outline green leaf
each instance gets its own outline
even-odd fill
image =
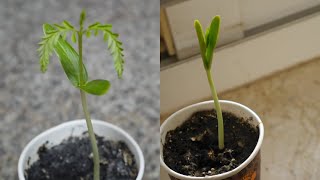
[[[68,21],[64,20],[62,23],[66,28],[74,30],[74,28]]]
[[[65,27],[58,24],[53,24],[54,26],[60,30],[65,30],[66,28]]]
[[[54,28],[52,28],[48,33],[43,36],[42,40],[39,44],[40,46],[38,50],[39,54],[40,60],[39,59],[40,68],[43,73],[46,72],[50,57],[51,56],[54,49],[54,47],[57,43],[58,41],[58,37],[59,37],[61,33]]]
[[[66,35],[68,34],[64,33],[61,35],[63,40],[67,39],[66,38]]]
[[[74,86],[78,87],[80,84],[79,75],[80,77],[79,64],[79,56],[78,54],[68,42],[61,37],[59,37],[58,42],[53,47],[55,52],[58,57],[65,72],[67,76],[70,81]],[[45,34],[46,34],[54,29],[53,25],[48,24],[44,24],[43,26],[43,30]],[[83,66],[83,75],[82,79],[83,79],[85,83],[88,79],[88,76],[87,71],[84,65]]]
[[[86,32],[86,36],[88,39],[91,35],[91,31],[87,30]]]
[[[194,25],[197,35],[200,48],[200,53],[202,57],[203,62],[205,69],[206,69],[210,68],[208,67],[208,63],[206,57],[206,41],[205,43],[203,32],[202,27],[199,21],[197,20],[195,20]]]
[[[210,28],[209,26],[206,30],[205,37],[205,39],[204,39],[207,46],[209,31],[210,33]]]
[[[77,41],[76,37],[77,33],[77,32],[74,31],[72,34],[71,39],[73,43],[76,43]]]
[[[110,24],[106,24],[104,25],[99,25],[98,28],[100,29],[107,30],[111,30],[112,29],[112,25]]]
[[[112,25],[110,24],[106,24],[94,23],[88,27],[88,31],[93,30],[97,35],[98,31],[102,31],[103,33],[103,37],[104,41],[108,43],[108,50],[110,51],[114,61],[114,66],[119,78],[121,78],[123,73],[124,67],[124,58],[122,44],[118,39],[119,35],[111,31]]]
[[[86,18],[86,14],[85,10],[82,10],[81,14],[80,15],[80,21],[79,22],[80,26],[83,26],[83,24]]]
[[[105,94],[109,90],[110,86],[110,82],[106,80],[102,80],[98,79],[97,80],[93,80],[89,82],[88,82],[83,86],[78,87],[88,93],[95,95],[100,95],[98,96]]]
[[[214,49],[216,45],[218,37],[220,24],[220,16],[215,16],[212,21],[210,26],[208,35],[206,45],[206,56],[208,67],[209,68],[211,68],[213,56]]]
[[[107,34],[108,40],[108,48],[112,55],[114,60],[114,66],[119,78],[121,79],[124,68],[124,64],[123,51],[122,44],[118,39],[119,34],[115,34],[110,31],[106,31],[103,33]]]
[[[99,30],[95,30],[94,32],[94,36],[97,36],[99,32]]]
[[[106,43],[108,40],[108,34],[105,33],[103,37],[103,39]]]
[[[95,27],[101,24],[99,23],[101,22],[98,22],[94,23],[88,26],[88,29]]]

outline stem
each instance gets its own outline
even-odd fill
[[[85,115],[86,121],[87,126],[90,139],[93,153],[94,167],[94,180],[99,180],[100,178],[100,164],[98,148],[96,140],[93,129],[92,123],[90,117],[90,115],[87,108],[87,104],[86,95],[84,91],[82,90],[80,90],[82,103],[83,110]]]
[[[93,153],[94,169],[94,180],[99,180],[100,178],[100,164],[98,148],[91,120],[89,110],[88,112],[87,104],[86,95],[84,91],[80,89],[81,98],[83,110],[85,115],[86,121],[87,126],[90,140],[92,148]],[[80,30],[78,33],[78,38],[79,58],[79,69],[80,75],[79,73],[80,86],[84,84],[82,77],[83,73],[83,69],[82,50],[82,38],[83,28],[81,24],[80,29]]]
[[[79,79],[80,83],[79,86],[83,85],[83,81],[82,77],[83,73],[83,65],[82,50],[82,27],[80,27],[80,31],[78,33],[78,42],[79,58]]]
[[[219,101],[217,94],[212,77],[210,68],[209,70],[206,70],[206,72],[207,76],[211,91],[214,102],[217,115],[218,121],[218,137],[219,149],[224,149],[224,131],[223,118],[221,109]]]

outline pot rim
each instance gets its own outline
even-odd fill
[[[18,175],[20,180],[25,180],[24,173],[24,166],[23,168],[24,161],[26,161],[28,157],[27,156],[27,150],[35,144],[35,142],[36,142],[57,130],[58,129],[70,126],[74,126],[81,125],[86,122],[85,121],[84,119],[76,119],[78,120],[73,120],[62,123],[56,126],[50,128],[46,130],[39,134],[30,141],[24,148],[19,158],[18,165]],[[107,122],[99,120],[92,119],[92,124],[104,126],[113,129],[117,131],[130,141],[136,150],[138,155],[139,156],[135,158],[140,161],[139,171],[136,180],[141,180],[143,177],[145,165],[144,157],[142,152],[139,146],[135,140],[125,131],[119,127]]]
[[[252,115],[257,122],[258,120],[259,133],[259,137],[256,146],[253,151],[247,159],[241,164],[236,168],[230,171],[224,173],[211,176],[199,177],[190,176],[184,175],[174,171],[167,166],[164,162],[162,155],[162,149],[160,152],[160,165],[164,168],[167,173],[174,177],[179,178],[193,180],[203,180],[216,179],[218,180],[227,178],[239,172],[244,168],[255,158],[259,151],[260,151],[264,135],[264,127],[262,122],[258,115],[253,111],[249,108],[239,103],[231,101],[225,100],[219,100],[220,103],[225,104],[230,104],[236,106],[237,106],[245,111],[247,111]],[[195,107],[204,105],[209,103],[213,103],[215,101],[211,100],[210,101],[206,101],[190,105],[179,110],[174,113],[167,118],[163,123],[160,128],[160,138],[161,138],[165,127],[167,123],[177,115],[187,110]],[[162,141],[160,145],[161,146],[163,146]]]

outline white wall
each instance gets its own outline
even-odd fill
[[[241,21],[243,25],[245,30],[247,30],[273,21],[287,16],[312,7],[320,4],[320,0],[239,0],[239,10],[240,8]]]
[[[197,39],[196,34],[194,28],[194,20],[199,19],[202,24],[204,29],[209,25],[213,16],[217,15],[221,15],[221,31],[224,31],[220,35],[218,45],[224,44],[234,40],[243,37],[243,31],[240,22],[240,14],[239,9],[238,0],[191,0],[172,5],[165,8],[167,15],[177,54],[180,59],[186,58],[199,52],[197,44]]]
[[[216,86],[219,92],[237,87],[273,73],[320,56],[320,13],[317,13],[273,30],[248,39],[245,39],[241,42],[227,46],[217,50],[214,56],[213,69],[213,74]],[[210,97],[210,91],[200,56],[196,56],[181,64],[171,67],[163,69],[160,73],[161,82],[160,91],[160,113],[163,115],[173,112],[184,106],[197,102]]]
[[[241,39],[244,31],[276,20],[287,16],[310,8],[320,4],[320,0],[188,0],[173,4],[164,5],[166,11],[178,58],[179,59],[183,59],[199,53],[199,51],[197,38],[193,26],[194,19],[199,19],[206,27],[210,22],[211,18],[215,15],[221,15],[222,21],[220,35],[218,45],[229,43],[229,42]]]

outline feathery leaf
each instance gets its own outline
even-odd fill
[[[42,40],[38,43],[40,47],[39,48],[38,50],[40,59],[39,61],[40,65],[40,68],[43,73],[46,72],[48,64],[49,64],[49,59],[52,54],[54,47],[57,43],[60,37],[62,37],[64,40],[66,36],[66,33],[69,31],[73,31],[71,32],[75,33],[75,31],[72,25],[67,21],[63,21],[61,24],[63,25],[55,24],[54,23],[50,31],[48,31],[43,35]]]
[[[54,50],[60,61],[65,73],[72,84],[76,87],[78,87],[80,83],[80,77],[79,60],[79,56],[78,54],[69,43],[60,36],[57,43],[54,47]],[[43,26],[43,30],[45,34],[46,34],[51,31],[54,27],[52,25],[48,24],[44,24]],[[86,68],[84,64],[83,65],[83,71],[82,78],[85,83],[88,79],[88,76]]]
[[[112,25],[110,24],[101,24],[97,22],[89,26],[88,27],[87,31],[91,31],[91,30],[95,32],[95,35],[98,31],[102,31],[104,41],[107,42],[108,45],[107,46],[113,58],[114,62],[114,66],[119,78],[121,79],[124,68],[124,58],[122,44],[119,40],[119,38],[118,40],[119,34],[113,33],[112,30]]]
[[[51,56],[54,49],[54,45],[57,43],[59,38],[61,34],[61,32],[57,30],[53,31],[51,31],[43,36],[41,41],[39,44],[40,46],[38,50],[39,55],[40,59],[39,61],[40,65],[40,68],[43,73],[46,72],[49,61],[50,56]]]

